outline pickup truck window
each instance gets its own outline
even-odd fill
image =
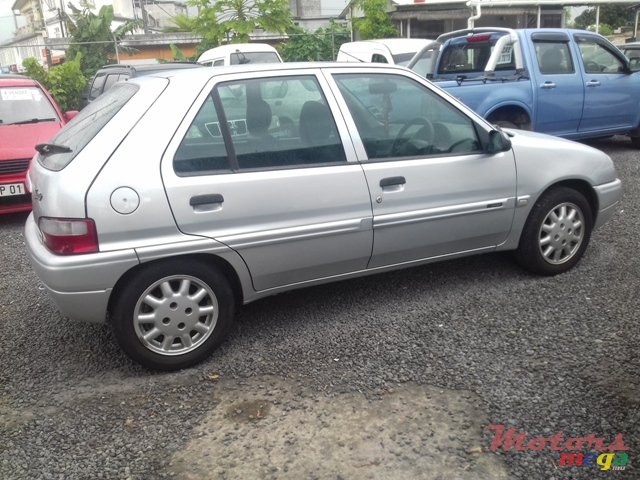
[[[571,74],[575,72],[575,68],[571,56],[568,43],[564,42],[534,42],[534,46],[537,60],[540,72],[547,75],[560,74]]]
[[[437,69],[439,74],[456,73],[482,73],[492,53],[499,36],[495,36],[484,34],[474,36],[467,38],[464,44],[457,43],[446,47],[442,54],[442,58]],[[512,45],[508,44],[503,47],[496,65],[496,71],[506,71],[515,69],[515,64]]]
[[[368,156],[370,160],[389,159],[398,159],[451,153],[459,154],[478,153],[480,146],[473,123],[468,117],[422,85],[407,78],[382,74],[336,74],[335,79],[349,109]]]
[[[594,74],[607,73],[615,73],[624,72],[625,68],[623,62],[615,55],[603,46],[596,42],[588,39],[582,39],[578,44],[586,73]]]

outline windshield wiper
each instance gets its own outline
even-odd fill
[[[33,118],[31,119],[25,120],[12,123],[8,125],[15,125],[28,124],[44,122],[52,121],[56,121],[58,119],[54,118]]]
[[[72,152],[72,149],[66,146],[50,143],[40,143],[35,146],[35,149],[42,155],[47,155],[61,153],[67,153]]]

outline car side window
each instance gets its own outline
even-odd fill
[[[173,162],[174,171],[180,176],[209,174],[213,173],[228,172],[230,168],[227,153],[222,135],[218,118],[212,96],[209,95],[189,127],[175,154]]]
[[[374,63],[388,63],[387,59],[382,55],[380,54],[374,54],[373,53],[371,62]]]
[[[390,159],[445,154],[463,154],[479,152],[481,148],[474,125],[471,119],[424,86],[408,78],[383,74],[335,74],[335,79],[353,118],[369,159]]]
[[[213,62],[212,66],[224,66],[224,59],[220,59]]]
[[[297,76],[244,80],[222,83],[216,89],[221,101],[238,164],[240,170],[251,169],[284,168],[333,164],[346,162],[346,157],[333,116],[315,76]]]
[[[534,46],[539,69],[542,74],[552,75],[555,74],[571,74],[575,73],[575,68],[571,57],[568,42],[548,42],[534,41]]]
[[[586,73],[594,74],[607,73],[617,73],[624,72],[625,68],[622,60],[615,55],[603,46],[592,40],[584,37],[578,39],[578,45]]]
[[[119,79],[120,75],[116,73],[108,75],[107,76],[104,84],[104,88],[103,91],[105,91],[111,88],[115,83],[119,81]]]
[[[94,99],[102,93],[104,84],[106,79],[106,75],[99,75],[94,78],[91,88],[89,96],[90,99]]]

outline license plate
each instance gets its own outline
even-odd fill
[[[24,184],[20,183],[16,183],[12,184],[0,184],[0,197],[23,195],[26,193],[25,189]]]

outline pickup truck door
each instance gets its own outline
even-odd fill
[[[586,34],[573,34],[581,56],[580,65],[584,72],[585,90],[585,97],[583,115],[579,127],[579,132],[601,131],[611,129],[629,129],[637,127],[640,101],[640,80],[637,75],[630,74],[627,70],[625,60],[620,52],[601,38],[597,36]]]
[[[493,249],[505,240],[510,230],[514,212],[516,174],[514,157],[511,151],[490,155],[484,153],[478,139],[477,126],[471,118],[454,104],[413,78],[368,71],[343,73],[337,68],[332,75],[343,110],[348,110],[351,115],[345,118],[350,130],[368,183],[373,211],[374,244],[369,269]]]
[[[571,51],[569,35],[561,32],[538,32],[531,35],[531,57],[535,63],[532,67],[535,73],[532,77],[532,83],[537,95],[537,109],[533,126],[535,131],[557,135],[569,135],[577,133],[582,115],[585,92],[584,82],[578,64]]]

